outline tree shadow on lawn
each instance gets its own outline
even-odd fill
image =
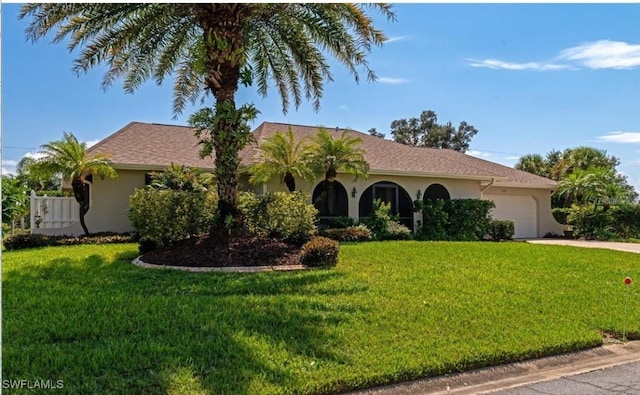
[[[308,386],[315,372],[327,364],[342,365],[350,362],[342,352],[341,339],[330,332],[328,328],[351,323],[355,313],[364,314],[362,309],[341,301],[339,297],[365,291],[363,287],[341,288],[337,279],[344,275],[334,270],[319,270],[291,273],[230,274],[224,273],[190,273],[139,268],[130,264],[131,254],[124,254],[109,262],[99,255],[92,255],[80,260],[71,258],[53,259],[45,265],[27,266],[7,271],[3,279],[4,377],[12,379],[31,377],[65,380],[65,393],[233,393],[282,392],[293,387]]]

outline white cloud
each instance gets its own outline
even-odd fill
[[[617,132],[612,132],[604,136],[598,136],[597,139],[602,141],[620,143],[640,143],[640,132],[629,132],[615,131]]]
[[[607,40],[602,40],[594,42],[586,43],[578,46],[566,49],[560,52],[559,59],[564,59],[577,62],[588,68],[595,69],[603,69],[607,68],[620,69],[624,69],[640,67],[640,44],[636,45],[632,45],[627,43]]]
[[[397,36],[393,37],[389,37],[385,42],[386,44],[405,40],[409,37],[407,36]]]
[[[495,69],[518,70],[527,70],[540,71],[557,70],[566,69],[570,66],[550,63],[529,62],[525,63],[518,63],[506,62],[495,59],[487,59],[483,60],[467,59],[472,67],[481,67]]]
[[[478,150],[469,150],[471,151],[467,151],[466,154],[472,156],[482,158],[491,157],[492,155],[492,153],[482,151]]]
[[[400,78],[384,77],[379,77],[377,80],[378,82],[386,84],[402,84],[410,82],[408,81],[410,80]]]
[[[627,69],[640,67],[640,44],[630,44],[622,42],[607,40],[594,41],[561,50],[557,56],[550,61],[528,62],[519,63],[503,61],[496,59],[466,59],[470,66],[494,69],[543,71],[587,68],[592,69]]]
[[[87,147],[90,147],[96,144],[102,140],[100,139],[93,139],[95,140],[90,140],[86,141]]]

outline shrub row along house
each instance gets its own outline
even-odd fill
[[[416,228],[422,214],[413,211],[414,199],[490,199],[496,203],[492,213],[494,219],[507,219],[515,221],[515,238],[541,237],[548,233],[562,233],[563,227],[554,220],[551,211],[550,196],[557,186],[555,181],[451,150],[408,146],[348,129],[349,134],[361,139],[366,159],[369,163],[369,177],[354,179],[352,175],[339,173],[332,187],[319,210],[321,219],[347,216],[361,219],[371,214],[374,198],[391,203],[392,212],[398,214],[400,222],[412,230]],[[148,123],[132,122],[90,148],[89,155],[100,153],[109,154],[119,176],[118,180],[92,178],[90,192],[90,208],[85,217],[93,232],[124,232],[133,230],[127,214],[130,194],[151,182],[150,173],[163,170],[173,162],[213,172],[213,158],[200,159],[198,141],[190,127]],[[258,157],[257,145],[278,132],[286,132],[290,126],[297,138],[314,137],[319,127],[264,122],[253,133],[256,141],[241,151],[241,164],[248,169]],[[277,178],[258,186],[249,184],[249,175],[246,170],[240,174],[240,189],[263,193],[269,191],[287,191]],[[309,192],[314,202],[322,192],[322,178],[310,183],[300,180],[297,189]],[[52,229],[34,229],[35,232],[51,234],[83,234],[78,223],[68,227]],[[337,139],[344,129],[326,129]]]

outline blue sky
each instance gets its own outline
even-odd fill
[[[396,4],[397,22],[391,23],[376,15],[377,24],[391,40],[381,48],[374,48],[368,60],[380,79],[375,83],[355,83],[346,70],[338,66],[332,69],[334,81],[326,85],[321,111],[314,113],[309,102],[283,115],[278,95],[273,89],[265,100],[250,88],[240,88],[237,103],[253,102],[261,112],[253,127],[264,121],[352,128],[364,132],[375,127],[390,138],[389,127],[393,120],[418,116],[424,110],[433,109],[441,122],[468,122],[480,130],[471,143],[470,154],[510,166],[522,155],[586,145],[606,150],[622,160],[619,169],[640,192],[640,4],[414,4]],[[126,94],[118,83],[105,93],[99,85],[106,67],[100,66],[78,77],[71,70],[75,53],[69,53],[64,44],[52,45],[47,39],[34,44],[25,40],[26,20],[17,21],[19,4],[2,4],[2,170],[11,172],[20,158],[36,150],[41,144],[61,138],[64,130],[72,132],[81,140],[94,142],[106,137],[132,121],[185,124],[189,114],[200,106],[188,108],[178,119],[171,119],[171,80],[160,87],[149,81],[133,94]]]

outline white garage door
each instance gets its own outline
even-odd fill
[[[491,213],[494,219],[509,220],[514,220],[515,230],[514,238],[533,238],[538,237],[537,232],[537,208],[536,201],[530,196],[506,195],[486,195],[487,199],[493,200],[496,206]]]

